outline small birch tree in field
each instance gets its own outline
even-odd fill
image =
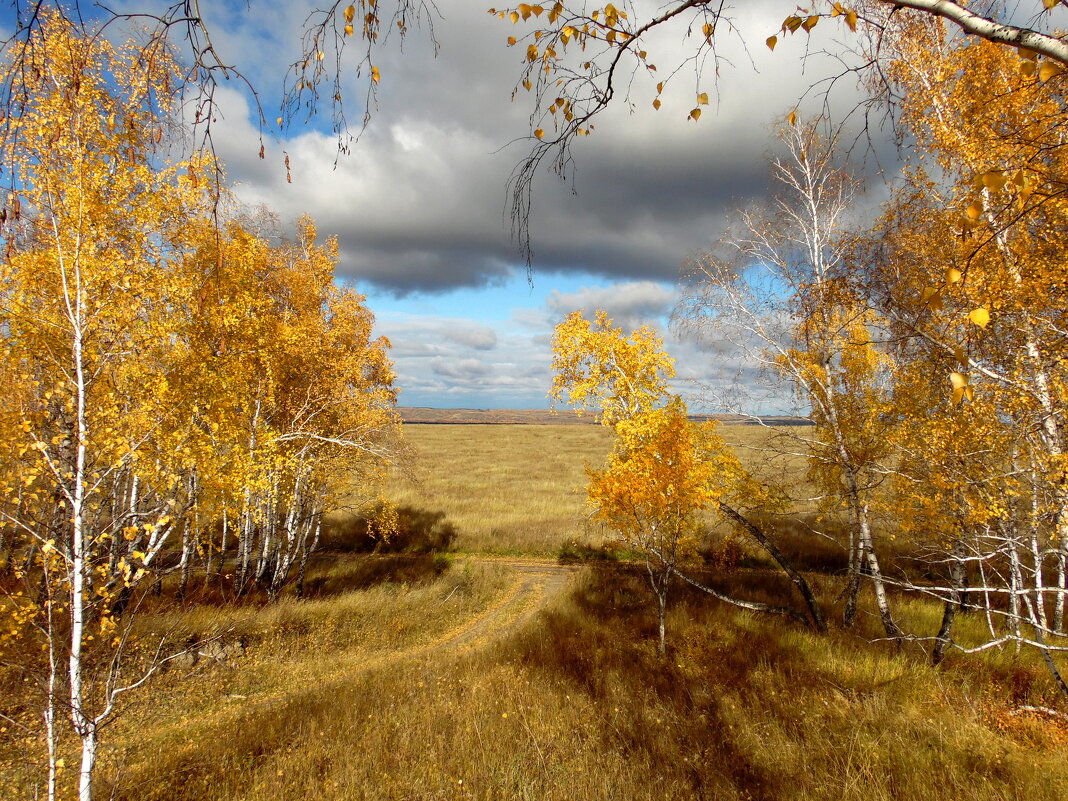
[[[708,508],[714,498],[716,466],[707,460],[702,435],[709,433],[688,422],[685,405],[675,396],[665,406],[637,414],[616,424],[616,444],[603,470],[586,469],[589,480],[588,501],[596,510],[596,516],[616,532],[628,546],[642,555],[649,582],[657,601],[659,649],[662,654],[666,649],[666,616],[670,582],[684,562],[695,557],[702,533],[699,513]]]
[[[616,435],[613,450],[604,469],[586,468],[589,480],[588,501],[598,518],[612,528],[626,545],[641,555],[657,604],[660,653],[666,651],[666,614],[670,584],[681,562],[695,555],[701,526],[697,515],[713,501],[714,466],[704,458],[700,435],[687,419],[685,404],[668,392],[667,379],[674,376],[673,360],[663,351],[662,342],[648,326],[627,335],[614,327],[604,311],[598,311],[593,325],[577,311],[562,322],[555,331],[553,399],[561,401],[566,393],[570,403],[580,408],[599,407],[602,424],[613,427]]]
[[[667,380],[674,375],[673,361],[652,329],[644,327],[628,335],[614,326],[604,311],[598,311],[592,324],[576,311],[557,326],[554,337],[554,380],[551,397],[582,409],[599,408],[601,424],[612,427],[617,437],[604,469],[588,468],[588,499],[597,517],[609,525],[629,548],[641,555],[657,603],[659,650],[666,651],[666,612],[671,581],[676,576],[729,603],[749,609],[787,615],[806,623],[806,618],[793,610],[729,597],[688,577],[680,568],[695,555],[703,533],[704,513],[714,510],[760,542],[784,568],[804,598],[813,624],[822,630],[824,621],[807,582],[793,569],[766,535],[736,509],[740,500],[766,497],[715,431],[715,422],[692,423],[683,400],[669,391]]]

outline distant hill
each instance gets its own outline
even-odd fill
[[[594,414],[590,413],[579,415],[570,410],[553,411],[542,409],[515,410],[511,409],[441,409],[425,407],[397,407],[402,419],[406,423],[433,424],[553,424],[593,424],[597,422]]]
[[[467,424],[530,425],[597,424],[597,416],[591,412],[578,414],[570,410],[553,411],[542,409],[515,410],[511,409],[441,409],[425,407],[397,407],[404,423],[423,424]],[[756,424],[753,419],[741,415],[724,414],[720,415],[692,415],[693,420],[717,419],[726,424]],[[759,419],[765,424],[777,426],[790,425],[807,425],[808,421],[803,418],[784,416],[767,416]]]

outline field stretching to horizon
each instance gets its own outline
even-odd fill
[[[583,493],[585,463],[599,464],[610,446],[609,432],[595,425],[406,425],[414,456],[410,470],[393,478],[387,493],[402,511],[401,532],[372,555],[356,522],[338,513],[308,574],[304,600],[224,602],[207,590],[192,592],[182,608],[145,608],[139,622],[141,633],[166,632],[170,642],[203,644],[130,696],[102,746],[99,797],[145,801],[424,799],[647,799],[929,801],[956,799],[1055,801],[1068,797],[1068,728],[1060,718],[1019,710],[1054,705],[1055,691],[1037,659],[1006,649],[971,658],[953,654],[935,671],[920,646],[883,643],[871,598],[866,597],[857,628],[818,634],[794,624],[729,607],[688,586],[672,589],[667,656],[656,653],[656,616],[644,572],[610,547],[611,535],[590,521]],[[733,566],[694,565],[696,575],[718,589],[773,603],[789,602],[791,589],[782,575],[752,557]],[[841,558],[784,523],[776,533],[805,570],[832,620],[842,616],[832,574]],[[0,798],[36,797],[31,749],[7,732],[0,741]],[[763,447],[775,431],[752,426],[724,426],[721,433],[752,467],[792,475],[803,491],[804,469],[800,461],[762,463]],[[940,608],[902,596],[897,613],[912,627],[936,629]],[[26,690],[8,681],[0,687],[5,703]],[[60,771],[60,788],[70,791],[76,770]],[[76,744],[64,742],[66,765],[75,764]],[[982,625],[973,615],[961,629]]]
[[[526,425],[490,424],[405,424],[405,434],[413,453],[405,470],[395,472],[387,489],[389,499],[408,514],[436,520],[450,529],[454,551],[554,556],[571,544],[598,546],[613,536],[594,520],[586,503],[586,465],[600,466],[612,445],[612,431],[599,425],[548,424]],[[720,425],[719,431],[757,473],[803,487],[805,466],[798,458],[766,459],[760,449],[783,431],[752,425]]]

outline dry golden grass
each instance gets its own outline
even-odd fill
[[[388,490],[388,497],[399,506],[444,513],[446,520],[456,528],[455,549],[466,552],[554,554],[570,541],[599,543],[605,537],[599,526],[590,522],[585,501],[585,463],[601,464],[611,445],[611,432],[597,425],[413,425],[404,426],[405,436],[417,453],[411,477],[395,476]]]
[[[430,515],[441,515],[442,522],[455,528],[454,549],[463,552],[554,555],[572,544],[597,548],[612,536],[590,518],[590,511],[585,502],[586,480],[584,465],[601,466],[611,446],[611,431],[597,425],[437,425],[405,424],[404,432],[415,453],[411,473],[394,475],[386,494],[399,507]],[[721,425],[719,431],[757,476],[803,487],[804,463],[796,457],[773,457],[766,448],[773,437],[798,434],[798,429],[769,429],[748,425]]]
[[[869,644],[852,633],[832,631],[827,637],[721,606],[681,588],[670,616],[671,646],[667,659],[656,655],[653,618],[643,576],[632,568],[612,565],[588,569],[532,623],[466,654],[419,653],[348,674],[343,682],[295,680],[283,703],[219,715],[217,703],[204,707],[175,692],[173,704],[187,707],[188,727],[161,726],[147,713],[121,773],[112,753],[103,792],[133,801],[428,799],[771,799],[937,801],[957,798],[1059,800],[1068,792],[1068,730],[1047,720],[1009,714],[1010,703],[1049,703],[1051,689],[1033,665],[1017,659],[1013,670],[1028,677],[1013,699],[968,661],[954,659],[943,671],[931,671],[918,653]],[[327,636],[318,642],[288,635],[284,626],[263,654],[237,669],[256,672],[265,659],[319,660],[326,676],[346,646]],[[446,617],[438,607],[456,575],[448,573],[419,589],[394,590],[393,601],[436,620]],[[195,680],[214,686],[227,679],[226,668],[211,668]],[[760,576],[739,573],[727,586],[750,592]],[[774,598],[783,588],[777,581],[759,583],[760,591]],[[371,608],[392,603],[373,590],[366,599]],[[310,617],[334,615],[311,603]],[[257,626],[278,614],[266,608]],[[350,600],[340,616],[361,606]]]
[[[818,635],[783,621],[744,613],[683,586],[673,590],[667,658],[656,654],[655,617],[644,577],[636,566],[607,562],[583,567],[540,613],[523,623],[539,595],[517,596],[517,571],[506,562],[447,560],[435,555],[370,557],[334,553],[317,561],[307,583],[312,598],[269,606],[192,603],[184,612],[156,612],[140,621],[144,631],[167,632],[177,643],[219,634],[248,643],[244,656],[171,671],[149,683],[106,734],[98,797],[147,801],[354,801],[358,799],[724,799],[843,801],[1058,800],[1068,797],[1068,727],[1056,719],[1015,713],[1019,705],[1060,705],[1047,676],[1029,655],[1006,649],[978,659],[951,655],[938,671],[928,667],[922,646],[868,642],[880,634],[868,597],[857,630]],[[456,545],[465,550],[557,552],[570,538],[601,536],[582,529],[582,494],[582,460],[600,460],[609,444],[599,427],[472,427],[412,426],[411,437],[424,454],[423,485],[396,484],[394,499],[456,525]],[[773,603],[791,602],[790,585],[777,573],[745,566],[701,577],[724,591]],[[34,750],[1,737],[0,798],[32,798],[42,775],[25,759]],[[834,569],[835,549],[815,550],[802,527],[780,527],[780,536],[810,569]],[[909,629],[934,631],[940,610],[928,602],[897,597],[896,612]],[[814,573],[813,585],[835,620],[838,579]],[[977,615],[961,615],[959,635],[983,626]],[[725,430],[760,446],[760,429]],[[11,702],[18,687],[0,686],[0,702]],[[68,764],[75,764],[74,742],[63,744]],[[64,790],[69,796],[73,771],[64,771]]]
[[[193,665],[177,659],[138,694],[131,695],[104,739],[101,776],[131,774],[150,784],[161,754],[181,763],[186,753],[245,729],[247,718],[286,716],[286,710],[308,692],[332,695],[352,676],[395,661],[406,654],[428,653],[463,621],[476,620],[508,590],[513,579],[502,566],[438,563],[430,556],[416,572],[404,557],[378,559],[339,557],[310,571],[311,586],[320,586],[321,597],[300,601],[290,597],[273,604],[218,605],[201,604],[156,614],[146,613],[137,621],[139,637],[146,643],[156,643],[159,634],[166,634],[165,656],[197,643],[244,644],[244,654],[220,660],[202,657]],[[40,744],[0,738],[4,756],[14,769],[0,772],[0,798],[31,798],[42,776]],[[77,765],[77,744],[68,737],[62,750],[67,765]],[[6,713],[23,700],[11,694],[0,696]],[[165,793],[174,776],[168,776],[159,787],[145,794]],[[61,775],[71,792],[75,771],[65,770]],[[207,649],[198,644],[192,653]]]

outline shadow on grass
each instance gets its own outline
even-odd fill
[[[305,581],[304,597],[311,599],[322,598],[365,589],[384,583],[419,585],[430,583],[444,573],[450,565],[450,558],[443,554],[386,554],[374,555],[342,563],[319,563]]]
[[[457,535],[456,527],[446,520],[445,512],[402,506],[397,509],[397,530],[385,537],[378,532],[374,516],[337,515],[325,521],[319,549],[304,585],[304,597],[321,598],[387,583],[417,585],[433,581],[448,568],[450,561],[446,554],[451,548]],[[360,555],[365,558],[351,559],[339,555]]]
[[[446,520],[445,512],[422,509],[411,506],[397,507],[397,530],[387,536],[378,533],[374,518],[360,515],[336,516],[324,521],[320,550],[353,553],[402,554],[427,554],[450,551],[458,533],[454,525]]]
[[[572,541],[559,548],[557,555],[558,564],[575,564],[589,562],[619,561],[621,548],[614,543],[604,542],[597,546],[587,543],[580,543]]]
[[[639,763],[670,766],[671,780],[688,786],[695,798],[717,793],[725,778],[732,786],[745,788],[747,799],[776,799],[789,796],[781,781],[746,756],[731,736],[723,699],[703,682],[696,682],[688,669],[676,662],[679,652],[669,637],[669,651],[666,659],[655,652],[656,618],[645,574],[639,565],[593,562],[575,585],[567,603],[540,616],[540,623],[501,645],[501,656],[558,680],[572,691],[579,688],[595,701],[594,708],[603,710],[605,721],[594,727],[602,736],[601,748],[631,753]],[[714,654],[718,678],[728,685],[744,685],[757,663],[748,647]],[[709,607],[708,597],[677,584],[673,589],[675,607],[687,606],[687,617]],[[750,647],[766,656],[777,651],[777,637],[771,632],[766,641],[750,642]],[[694,725],[668,728],[660,725],[659,717],[691,721]],[[622,705],[621,698],[643,698],[642,703]]]

